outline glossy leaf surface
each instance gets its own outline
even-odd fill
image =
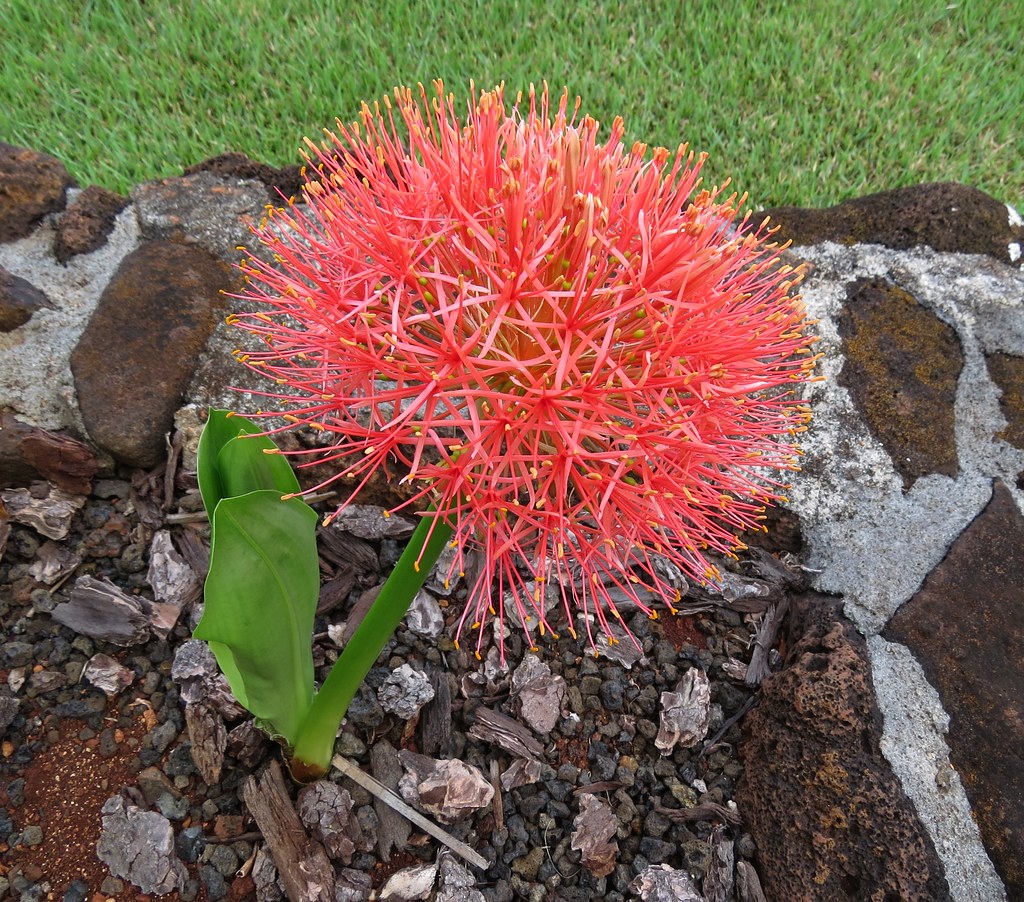
[[[314,695],[311,635],[319,591],[319,572],[315,533],[318,519],[316,513],[300,499],[281,500],[279,489],[265,489],[218,501],[214,514],[210,569],[205,586],[205,610],[194,636],[208,641],[238,701],[254,714],[268,731],[293,743]]]

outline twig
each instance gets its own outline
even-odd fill
[[[489,767],[489,775],[494,791],[494,809],[495,831],[500,831],[504,826],[504,817],[502,791],[500,780],[499,768],[497,759],[492,758]]]
[[[735,724],[758,703],[758,696],[752,695],[744,702],[739,711],[725,721],[717,732],[710,739],[705,741],[704,745],[698,755],[699,759],[709,752],[728,731],[731,727]]]
[[[344,775],[387,804],[418,827],[428,833],[474,866],[482,870],[487,868],[488,861],[467,845],[422,815],[406,803],[387,787],[342,756],[336,754],[331,763]]]

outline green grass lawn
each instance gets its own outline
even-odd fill
[[[583,97],[583,109],[605,123],[622,114],[630,138],[674,148],[681,140],[712,155],[705,172],[711,182],[730,177],[754,206],[831,204],[847,197],[922,181],[957,180],[981,188],[1001,200],[1024,207],[1024,155],[1020,137],[1024,111],[1024,18],[1005,0],[950,2],[883,0],[817,0],[806,2],[646,0],[509,0],[381,0],[345,3],[273,0],[0,0],[0,140],[52,153],[64,162],[81,184],[96,183],[121,191],[142,180],[179,174],[184,167],[228,149],[277,165],[297,161],[301,137],[356,113],[360,100],[378,98],[394,85],[443,78],[449,89],[464,97],[471,79],[484,88],[503,80],[511,92],[543,80]]]

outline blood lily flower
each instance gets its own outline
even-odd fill
[[[397,463],[415,489],[402,507],[427,500],[450,527],[456,552],[447,577],[457,579],[471,550],[479,556],[459,632],[514,613],[533,633],[558,628],[545,605],[545,585],[560,586],[569,631],[582,610],[592,643],[598,630],[609,633],[625,598],[655,617],[654,597],[672,607],[679,597],[680,575],[699,581],[716,579],[709,557],[736,552],[743,532],[760,526],[765,506],[783,496],[786,472],[798,468],[793,435],[804,430],[810,413],[795,390],[811,377],[814,362],[801,303],[791,289],[800,276],[781,262],[766,226],[755,227],[738,212],[744,200],[699,186],[703,155],[623,143],[624,124],[617,118],[606,135],[563,94],[557,101],[532,90],[509,106],[502,89],[473,96],[464,119],[438,82],[434,91],[401,89],[309,147],[303,202],[273,210],[254,232],[273,260],[249,259],[244,297],[259,312],[235,314],[231,321],[262,338],[262,347],[241,358],[278,385],[267,393],[291,420],[325,431],[337,476],[354,483],[353,502],[373,472]]]

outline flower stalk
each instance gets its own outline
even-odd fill
[[[292,749],[290,767],[293,778],[304,783],[317,779],[327,772],[338,730],[352,699],[407,612],[452,534],[452,528],[440,512],[423,515],[406,548],[364,618],[350,638],[316,695],[300,727]]]

